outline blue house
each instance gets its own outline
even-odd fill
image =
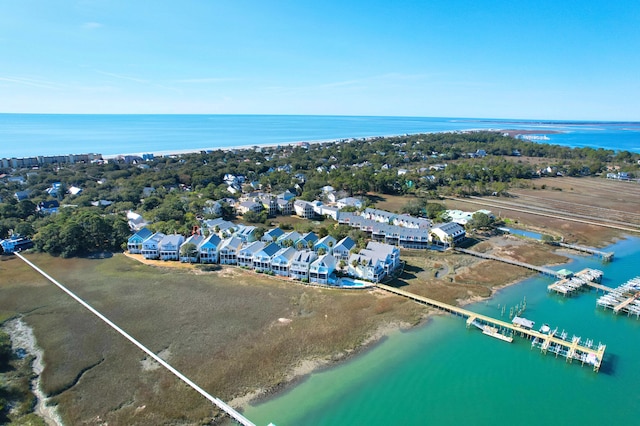
[[[347,236],[335,244],[332,251],[333,256],[338,260],[342,260],[347,261],[350,255],[350,251],[356,246],[356,242],[354,240]]]
[[[252,261],[254,270],[259,271],[271,271],[272,264],[272,260],[275,255],[280,249],[278,245],[274,243],[268,243],[263,249],[258,251],[253,254]]]
[[[297,254],[297,250],[292,247],[285,247],[276,252],[271,261],[271,270],[277,275],[288,277],[290,274],[290,268],[294,258]]]
[[[200,262],[204,264],[214,263],[218,263],[219,253],[219,247],[222,241],[218,235],[212,233],[202,241],[198,247],[199,255]]]
[[[333,237],[329,235],[328,235],[316,241],[314,245],[314,249],[317,253],[319,249],[323,249],[326,253],[331,254],[333,249],[338,241]]]
[[[131,236],[128,240],[127,246],[127,250],[132,254],[140,254],[142,251],[142,245],[144,241],[153,235],[152,231],[145,227],[141,229]]]

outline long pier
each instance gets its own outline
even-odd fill
[[[526,263],[504,258],[502,258],[488,254],[482,253],[475,251],[456,247],[454,250],[463,253],[485,259],[497,261],[513,265],[518,266],[532,270],[548,275],[559,278],[564,278],[564,276],[553,270],[549,268],[534,265]]]
[[[606,261],[611,261],[614,256],[614,252],[606,252],[598,250],[594,248],[583,246],[559,242],[555,242],[551,244],[566,248],[574,250],[588,253],[599,257]]]
[[[570,342],[561,337],[557,337],[554,332],[544,333],[516,325],[442,302],[382,284],[376,284],[376,287],[386,291],[409,299],[467,319],[467,326],[477,321],[497,328],[510,330],[515,335],[519,335],[533,341],[531,345],[538,344],[542,352],[553,351],[557,356],[560,352],[570,362],[574,359],[593,365],[593,370],[598,372],[603,361],[606,345],[599,344],[597,349],[579,344],[581,339],[574,337]]]

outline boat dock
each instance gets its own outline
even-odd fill
[[[493,260],[513,265],[522,267],[542,273],[551,276],[559,278],[565,278],[560,273],[549,268],[534,265],[526,263],[504,258],[502,258],[488,254],[482,253],[475,251],[456,247],[454,250],[463,253],[489,260]]]
[[[574,250],[588,253],[597,256],[601,258],[605,261],[611,261],[614,256],[614,252],[605,252],[589,247],[559,242],[552,243],[561,247],[568,248]]]
[[[585,268],[581,271],[567,278],[564,278],[548,286],[548,290],[566,296],[588,287],[605,292],[609,292],[614,289],[600,284],[603,274],[601,270]]]
[[[532,347],[539,347],[542,353],[551,352],[566,358],[571,363],[574,359],[592,366],[594,371],[598,372],[604,358],[606,345],[599,344],[594,348],[593,341],[587,339],[584,345],[579,338],[566,339],[566,333],[564,332],[557,336],[555,331],[546,333],[528,328],[519,324],[513,324],[445,303],[382,284],[375,284],[378,288],[397,295],[402,296],[419,303],[465,318],[467,326],[474,325],[493,337],[508,341],[508,337],[520,336],[532,341]],[[502,337],[494,335],[499,333]]]
[[[637,318],[640,318],[640,277],[636,277],[616,288],[611,290],[609,293],[602,296],[596,301],[596,306],[600,306],[606,309],[612,309],[615,314],[622,312],[627,313],[627,316],[636,315]]]

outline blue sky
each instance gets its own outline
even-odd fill
[[[244,1],[184,0],[178,1],[84,0],[73,1],[24,0],[3,2],[0,15],[0,112],[87,113],[200,113],[374,115],[640,121],[640,2],[635,0],[599,1],[497,1],[436,0],[432,1]]]

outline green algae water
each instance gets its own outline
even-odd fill
[[[640,320],[596,307],[597,292],[583,292],[570,298],[548,293],[547,287],[554,279],[538,276],[501,291],[490,300],[467,306],[470,310],[501,318],[502,306],[507,306],[504,319],[508,320],[509,307],[519,304],[526,296],[526,310],[522,315],[536,322],[536,329],[544,323],[584,338],[607,344],[605,359],[599,374],[575,361],[571,363],[550,353],[544,356],[526,340],[517,337],[511,344],[486,336],[474,328],[466,329],[464,319],[451,316],[438,316],[422,327],[406,332],[395,333],[371,350],[339,366],[314,374],[281,396],[247,409],[244,414],[258,425],[266,425],[272,422],[278,426],[297,425],[449,425],[466,423],[476,425],[512,424],[518,425],[565,424],[639,424],[640,416]],[[576,271],[589,267],[604,270],[603,285],[615,287],[640,274],[640,238],[626,238],[606,249],[616,253],[612,263],[602,263],[595,257],[574,256],[570,263],[560,266]]]

